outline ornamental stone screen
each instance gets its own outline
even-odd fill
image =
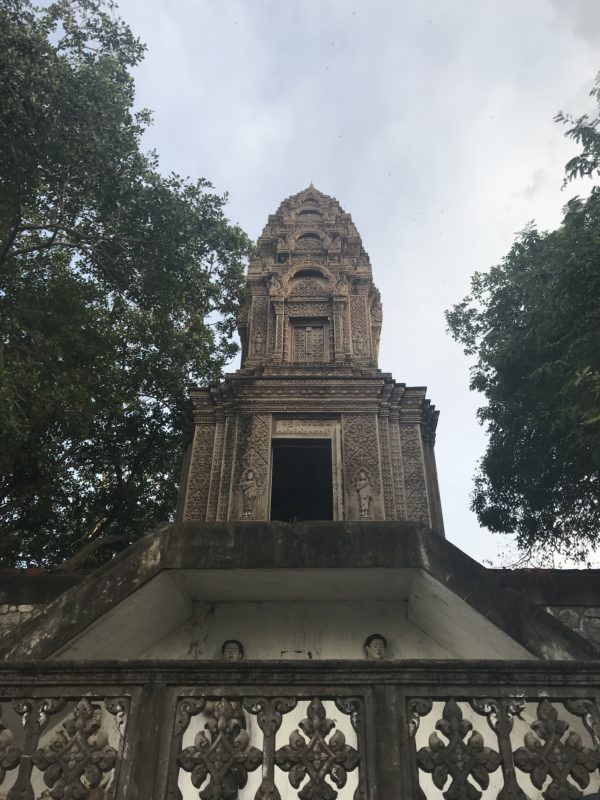
[[[179,519],[204,521],[333,519],[338,520],[411,520],[423,522],[443,536],[443,526],[434,455],[434,441],[438,413],[426,398],[424,387],[408,387],[377,368],[382,316],[381,297],[373,282],[370,261],[351,218],[334,199],[311,187],[285,200],[266,224],[248,271],[249,305],[238,321],[242,347],[242,368],[216,387],[193,389],[194,434],[184,468]],[[284,438],[291,449],[296,441],[298,461],[281,456]],[[318,498],[310,507],[298,508],[297,496]],[[277,475],[278,464],[288,464],[288,473]],[[325,439],[330,453],[324,454],[322,446]],[[323,470],[330,470],[330,478],[323,480]],[[294,484],[294,463],[297,467],[297,480]],[[288,496],[281,485],[290,485]]]

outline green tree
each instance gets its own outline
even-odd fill
[[[224,217],[225,197],[215,195],[209,183],[160,174],[156,155],[141,151],[141,138],[150,118],[148,112],[133,113],[134,85],[130,70],[142,59],[144,48],[105,0],[58,0],[38,9],[27,0],[0,0],[0,442],[0,564],[56,565],[84,546],[105,557],[169,516],[174,509],[188,384],[215,380],[236,348],[231,337],[240,301],[244,261],[251,247],[246,235]]]
[[[480,420],[490,436],[475,478],[472,506],[482,524],[494,532],[515,533],[518,548],[524,552],[557,552],[582,561],[599,542],[600,529],[600,187],[594,186],[586,200],[575,196],[567,205],[561,227],[551,232],[539,232],[533,224],[520,234],[501,264],[472,277],[470,295],[446,313],[451,334],[476,361],[471,371],[471,388],[483,393],[487,403],[478,411]],[[557,119],[570,125],[567,135],[582,145],[581,153],[567,164],[567,181],[575,177],[597,175],[600,170],[600,120],[585,116],[575,119],[559,113]],[[600,101],[598,87],[591,93]]]

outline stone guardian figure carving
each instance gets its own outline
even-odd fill
[[[360,519],[370,519],[370,509],[373,498],[373,493],[371,483],[367,471],[364,469],[359,469],[356,485],[356,490],[358,497]]]
[[[248,467],[243,474],[242,480],[240,484],[240,488],[242,493],[242,519],[249,519],[253,516],[258,495],[258,487],[254,470]]]
[[[254,339],[253,344],[253,352],[254,356],[263,356],[263,337],[262,332],[258,331]]]

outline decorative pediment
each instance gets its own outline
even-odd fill
[[[301,269],[294,273],[288,282],[288,296],[306,296],[325,295],[331,293],[331,282],[324,274],[322,270],[314,269]]]

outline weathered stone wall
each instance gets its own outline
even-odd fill
[[[549,606],[545,608],[560,620],[565,625],[589,641],[596,650],[600,651],[600,603],[595,606]]]
[[[0,570],[0,637],[9,635],[21,624],[44,609],[54,599],[80,581],[88,572],[82,571],[66,574],[43,573],[38,570],[8,570]]]
[[[36,613],[45,607],[45,605],[40,605],[36,606],[25,603],[17,604],[0,604],[0,636],[6,635],[20,624],[28,619]]]
[[[577,606],[589,635],[595,610],[600,607],[600,582],[594,570],[573,574],[545,570],[543,583],[535,571],[487,570],[417,522],[310,522],[293,524],[252,521],[247,523],[176,523],[135,543],[128,557],[119,558],[78,585],[81,575],[11,573],[0,587],[0,603],[17,608],[21,605],[41,607],[54,600],[51,616],[47,610],[23,622],[24,636],[5,636],[0,651],[17,660],[27,657],[45,658],[62,649],[62,637],[75,631],[88,632],[71,643],[81,658],[136,658],[192,617],[195,603],[243,603],[248,599],[267,604],[258,616],[257,638],[271,625],[268,603],[292,606],[297,602],[334,604],[349,601],[408,602],[409,616],[399,611],[380,633],[390,635],[390,646],[395,658],[404,659],[402,621],[406,619],[451,653],[469,654],[472,640],[486,642],[489,650],[493,639],[487,633],[475,634],[478,622],[494,625],[540,660],[590,659],[591,643],[544,609],[558,607],[559,614]],[[333,614],[328,618],[325,607],[312,618],[316,643],[335,641],[339,629],[349,636],[346,658],[364,633],[386,620],[365,607],[364,629],[353,631],[352,624]],[[233,616],[227,626],[214,630],[214,637],[239,638],[252,622]],[[303,625],[286,626],[282,616],[277,628],[282,634],[270,643],[269,658],[279,637],[284,640],[291,630],[304,631]],[[122,625],[107,611],[117,605],[125,616]],[[347,583],[360,573],[368,585]],[[391,570],[399,570],[386,584],[381,578]],[[94,634],[93,625],[106,613],[106,617]],[[507,648],[502,644],[497,657],[506,658]],[[260,652],[258,638],[248,646]],[[279,649],[293,649],[291,639]],[[335,579],[326,571],[340,569]]]

